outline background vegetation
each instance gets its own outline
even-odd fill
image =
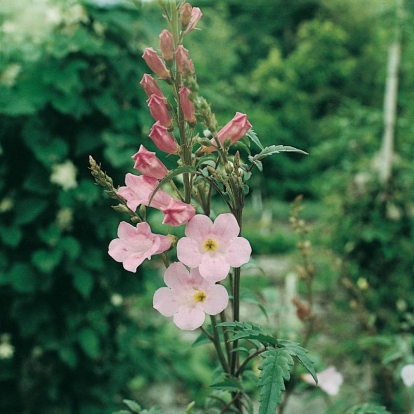
[[[271,329],[300,340],[301,324],[289,313],[288,280],[301,258],[296,251],[297,236],[289,225],[289,205],[299,193],[305,196],[303,217],[310,223],[319,326],[308,347],[320,370],[333,363],[344,372],[346,383],[327,411],[338,414],[353,404],[369,400],[384,404],[392,412],[409,412],[409,396],[399,377],[400,367],[413,360],[414,301],[413,296],[414,169],[412,161],[414,126],[414,3],[405,1],[402,18],[397,19],[397,1],[322,0],[274,1],[201,0],[192,5],[200,7],[205,15],[187,45],[195,64],[202,95],[210,101],[221,125],[238,111],[245,112],[264,145],[287,144],[310,152],[308,158],[294,154],[269,157],[250,197],[244,235],[251,240],[255,257],[268,277],[253,271],[243,285],[254,289],[269,314],[266,320],[250,296],[245,301]],[[143,47],[156,45],[158,33],[164,25],[157,2],[140,4],[112,0],[74,1],[44,0],[34,3],[7,0],[0,14],[0,277],[0,349],[12,351],[0,353],[0,411],[12,414],[110,413],[121,406],[122,398],[136,398],[146,404],[185,405],[194,398],[200,406],[215,365],[210,353],[195,347],[189,354],[185,345],[196,339],[189,335],[176,340],[180,333],[151,310],[152,291],[161,284],[156,261],[134,275],[125,271],[107,255],[107,245],[114,236],[120,217],[109,208],[110,202],[93,183],[87,167],[90,153],[119,185],[132,166],[130,157],[142,143],[151,148],[147,135],[152,123],[139,82],[147,69],[141,58]],[[396,26],[401,28],[402,61],[399,70],[398,117],[395,132],[395,152],[392,176],[384,185],[377,177],[383,127],[383,105],[389,47],[393,40]],[[281,267],[266,273],[268,256]],[[319,390],[302,387],[304,398],[317,395]],[[295,294],[306,297],[301,282]],[[158,391],[150,393],[155,383]]]

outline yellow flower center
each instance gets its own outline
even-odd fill
[[[203,244],[204,249],[207,251],[216,251],[218,248],[218,244],[215,240],[211,239],[207,239]]]
[[[196,291],[193,297],[194,297],[194,299],[197,303],[201,302],[202,303],[207,299],[207,295],[205,291],[201,290],[197,290],[199,291]]]

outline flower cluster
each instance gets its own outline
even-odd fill
[[[225,166],[227,149],[243,137],[252,128],[246,115],[239,112],[217,133],[207,112],[200,110],[194,66],[188,51],[182,44],[184,37],[194,30],[202,15],[201,10],[186,3],[179,7],[179,23],[181,27],[178,37],[164,29],[159,36],[160,55],[152,48],[145,48],[143,58],[156,77],[145,73],[140,83],[148,98],[147,105],[154,122],[149,134],[155,146],[170,157],[178,157],[178,164],[190,169],[191,173],[183,172],[184,196],[171,179],[178,173],[169,171],[156,154],[141,145],[137,153],[132,156],[134,168],[139,174],[126,173],[125,185],[115,190],[115,196],[123,205],[122,211],[127,211],[138,222],[135,226],[123,221],[119,224],[118,237],[109,244],[109,255],[115,260],[122,263],[126,270],[135,272],[145,259],[150,260],[153,255],[163,254],[167,268],[164,276],[165,286],[155,292],[153,305],[162,315],[173,318],[174,323],[181,329],[192,330],[204,324],[205,314],[214,315],[222,312],[228,306],[229,296],[225,287],[219,283],[224,280],[233,268],[238,268],[250,260],[251,248],[249,242],[240,235],[240,226],[233,213],[218,214],[214,222],[210,219],[210,211],[205,201],[212,193],[207,189],[205,194],[199,194],[204,184],[197,174],[195,166],[201,158],[215,151],[221,153],[216,159]],[[178,240],[176,247],[178,261],[169,264],[167,252],[173,247],[175,238],[153,233],[149,225],[141,214],[142,206],[158,209],[163,213],[163,224],[175,227],[185,225],[185,236]],[[195,130],[198,120],[211,130],[210,140],[198,141]],[[174,100],[170,102],[163,92],[160,83],[166,84],[171,87]],[[175,194],[162,190],[162,185],[169,181]],[[235,175],[233,187],[242,188],[241,178]],[[108,185],[108,178],[102,175],[101,181]],[[192,151],[197,142],[201,145],[196,151]],[[197,209],[202,210],[204,214],[196,214]]]

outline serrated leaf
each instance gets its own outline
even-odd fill
[[[241,339],[249,340],[250,341],[257,340],[265,346],[271,345],[276,346],[278,343],[277,339],[272,336],[267,332],[260,327],[256,325],[250,323],[244,322],[224,322],[217,325],[220,326],[227,327],[229,331],[233,333],[229,340],[230,341],[235,341]]]
[[[180,166],[172,171],[165,177],[160,181],[158,185],[153,192],[149,200],[148,205],[149,206],[151,206],[151,203],[154,197],[157,192],[161,187],[163,184],[169,181],[176,176],[180,175],[184,173],[195,173],[196,171],[197,170],[193,167],[189,166]]]
[[[263,361],[259,368],[261,372],[258,383],[258,385],[261,389],[260,394],[260,399],[259,414],[274,414],[278,405],[281,401],[282,393],[285,389],[284,380],[288,381],[290,378],[290,371],[293,364],[293,359],[289,353],[285,349],[275,348],[270,348],[261,354]]]
[[[139,404],[132,400],[125,399],[124,398],[123,403],[128,406],[129,409],[133,411],[133,412],[138,414],[140,413],[142,409],[139,405]]]
[[[243,389],[241,384],[236,378],[232,377],[230,378],[228,377],[220,381],[210,385],[209,387],[215,389],[233,392],[242,391]]]
[[[259,139],[256,133],[255,133],[253,129],[251,129],[247,132],[246,136],[253,142],[262,150],[264,149],[264,148]]]
[[[352,407],[351,408],[347,410],[345,414],[391,414],[384,406],[380,406],[375,404],[367,403],[366,403]]]
[[[283,152],[295,152],[307,155],[309,154],[301,150],[294,147],[281,145],[273,145],[263,149],[260,153],[255,155],[254,157],[250,156],[248,157],[249,161],[253,163],[261,170],[261,168],[258,163],[261,160],[271,155]]]
[[[298,360],[306,369],[312,376],[317,385],[318,381],[314,367],[312,362],[307,355],[308,351],[300,346],[298,343],[292,341],[286,340],[278,340],[278,347],[282,347],[292,356],[296,357]]]

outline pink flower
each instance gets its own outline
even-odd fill
[[[228,304],[228,294],[225,288],[221,285],[215,284],[206,280],[202,277],[197,269],[191,269],[189,273],[182,263],[176,262],[169,266],[164,275],[164,280],[167,286],[159,289],[155,292],[153,300],[153,307],[157,310],[164,316],[169,317],[173,316],[173,320],[177,327],[184,330],[193,330],[201,326],[204,322],[205,318],[205,314],[214,315],[218,314],[224,310]]]
[[[109,245],[108,253],[115,261],[123,263],[124,269],[134,273],[138,266],[146,259],[150,260],[152,255],[159,254],[169,249],[171,245],[171,241],[169,237],[152,233],[149,224],[145,222],[139,223],[135,227],[123,221],[119,224],[118,231],[118,238],[111,241]]]
[[[180,21],[182,25],[183,29],[186,29],[191,19],[192,13],[192,7],[189,3],[185,3],[181,9],[180,14]]]
[[[169,134],[167,128],[162,125],[157,121],[153,126],[150,132],[149,136],[153,141],[156,146],[162,151],[172,154],[177,152],[178,148],[178,145],[174,138]]]
[[[191,13],[191,18],[186,30],[187,33],[193,30],[200,19],[201,19],[202,15],[201,9],[197,7],[193,7]]]
[[[117,192],[117,194],[124,198],[127,202],[127,206],[134,212],[140,204],[148,205],[150,198],[160,182],[155,178],[142,175],[143,176],[138,176],[128,173],[125,177],[126,186],[120,187]],[[158,190],[152,200],[150,206],[157,209],[166,208],[170,203],[172,197],[168,194],[161,190]]]
[[[230,145],[232,145],[240,139],[249,131],[252,126],[247,119],[247,115],[243,114],[237,111],[236,114],[231,121],[230,121],[217,133],[217,138],[221,144],[224,144],[225,140],[230,138],[231,140]],[[212,146],[208,147],[203,147],[203,152],[211,152],[217,150],[216,143],[216,139],[211,139]]]
[[[311,375],[307,373],[300,376],[307,383],[311,385],[317,386],[329,395],[333,396],[338,394],[339,389],[343,382],[343,378],[342,374],[338,372],[334,366],[330,366],[325,370],[317,374],[318,382],[317,385]]]
[[[150,69],[157,75],[161,78],[163,79],[167,79],[170,77],[170,73],[165,66],[164,63],[153,48],[146,48],[143,55],[142,56],[145,61]]]
[[[191,92],[190,88],[185,87],[181,87],[179,91],[180,99],[180,104],[183,112],[184,118],[187,122],[191,124],[196,124],[195,110],[193,102],[190,100],[189,96]]]
[[[148,97],[149,97],[154,94],[162,98],[164,98],[164,96],[161,90],[152,76],[148,74],[144,74],[142,79],[140,82],[141,85]]]
[[[162,213],[163,211],[164,217],[163,223],[172,226],[179,226],[186,223],[195,216],[195,208],[191,206],[191,205],[181,201],[178,201],[172,198],[168,206],[161,208]]]
[[[155,178],[161,180],[167,175],[168,171],[166,167],[158,158],[154,152],[149,151],[142,145],[141,145],[138,152],[131,157],[135,161],[134,168],[136,169],[142,174],[146,176]]]
[[[181,75],[186,76],[189,74],[194,74],[194,66],[192,60],[189,59],[188,54],[188,50],[186,49],[181,45],[179,45],[176,50],[175,54],[176,58],[176,66],[178,71]]]
[[[155,121],[159,121],[161,125],[167,128],[171,127],[172,120],[171,120],[167,106],[165,102],[165,99],[155,94],[152,94],[147,101],[147,102],[151,115],[155,120]]]
[[[408,364],[403,367],[401,371],[401,377],[406,387],[411,387],[414,383],[414,364]]]
[[[234,216],[229,213],[225,213],[218,216],[213,224],[209,217],[202,215],[195,215],[188,223],[185,230],[186,237],[181,238],[177,245],[177,256],[180,261],[191,268],[199,267],[200,274],[209,281],[216,282],[224,279],[227,275],[231,267],[239,267],[249,261],[251,252],[251,247],[248,241],[242,237],[238,237],[240,230],[238,223]]]
[[[160,48],[162,55],[165,61],[172,61],[173,59],[173,37],[171,33],[167,30],[164,29],[160,34],[159,36]]]

